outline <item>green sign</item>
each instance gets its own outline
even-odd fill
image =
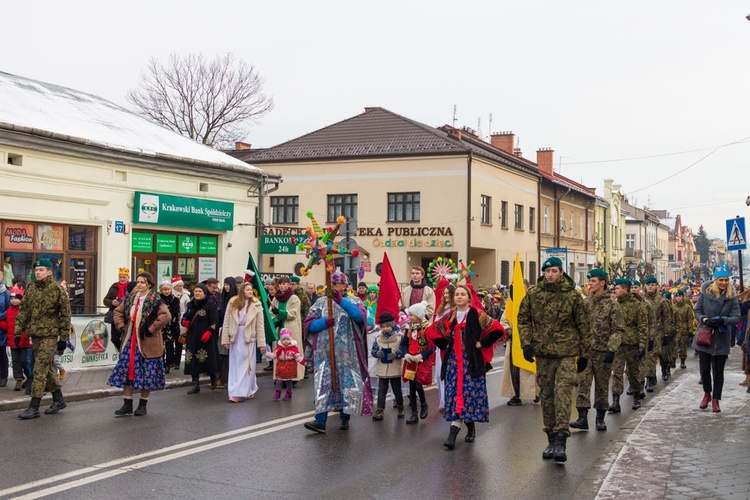
[[[162,234],[156,234],[156,253],[176,253],[176,249],[177,241],[176,235]]]
[[[297,254],[297,244],[305,238],[305,234],[300,234],[298,235],[261,235],[260,250],[262,254]],[[293,239],[295,243],[291,243]]]
[[[234,204],[230,203],[196,198],[191,198],[141,192],[134,192],[133,221],[138,223],[162,226],[169,226],[228,231],[233,229],[233,222]]]
[[[149,253],[153,252],[153,240],[154,235],[149,233],[132,232],[132,252],[144,252]]]
[[[178,240],[178,254],[196,254],[198,250],[198,244],[196,236],[183,235],[179,235]]]
[[[217,237],[199,237],[199,248],[198,253],[202,255],[217,255]]]

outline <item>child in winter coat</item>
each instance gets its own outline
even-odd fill
[[[394,316],[388,312],[382,312],[378,318],[380,332],[375,339],[372,347],[371,354],[378,359],[377,366],[377,374],[379,381],[377,403],[377,408],[372,418],[376,421],[382,421],[384,417],[385,402],[389,384],[394,394],[398,411],[398,418],[404,418],[404,407],[401,383],[402,360],[404,353],[400,348],[403,335],[396,325]]]
[[[11,349],[11,359],[13,376],[15,380],[15,384],[14,391],[21,391],[24,378],[30,379],[32,374],[28,362],[31,343],[25,332],[15,332],[15,321],[18,314],[23,295],[23,289],[15,285],[10,290],[10,307],[8,308],[4,319],[0,321],[0,329],[7,331],[8,345]]]
[[[293,382],[297,376],[297,363],[303,365],[307,365],[308,361],[304,359],[297,346],[297,342],[292,339],[292,333],[289,329],[283,328],[280,332],[280,337],[275,352],[266,351],[265,355],[268,360],[276,360],[276,389],[272,399],[276,400],[280,399],[282,387],[286,387],[286,391],[282,400],[287,401],[292,400],[293,386]]]
[[[407,424],[416,424],[420,419],[426,419],[428,415],[428,407],[423,386],[432,384],[432,370],[434,362],[434,347],[428,341],[425,334],[429,324],[425,317],[428,304],[426,300],[412,305],[407,310],[411,321],[401,343],[401,350],[406,353],[404,357],[404,379],[408,381],[409,386],[410,416],[406,421]],[[416,400],[418,394],[421,407],[418,419]]]

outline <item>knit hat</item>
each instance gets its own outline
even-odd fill
[[[558,267],[562,268],[563,266],[562,260],[556,257],[549,257],[543,264],[541,269],[544,271],[548,268],[551,267]]]
[[[363,287],[367,288],[369,286],[364,282],[359,282],[358,285],[358,287]]]
[[[245,270],[245,273],[243,278],[243,282],[251,282],[252,278],[256,275],[255,274],[252,270]]]
[[[392,328],[395,327],[395,319],[392,313],[388,312],[389,311],[384,311],[379,315],[378,320],[378,324],[381,325],[388,325],[392,327]]]
[[[417,317],[418,319],[423,320],[425,319],[428,303],[429,302],[424,301],[411,305],[408,309],[408,313],[413,315]]]
[[[45,258],[41,258],[34,262],[32,267],[34,268],[39,267],[45,267],[49,269],[53,269],[53,265],[50,259]]]
[[[658,284],[658,280],[654,277],[652,276],[650,277],[649,277],[642,283],[647,284]]]
[[[331,280],[332,284],[349,284],[349,281],[347,275],[343,273],[339,272],[334,272],[331,277]]]
[[[372,292],[379,293],[379,288],[375,285],[370,285],[368,288],[368,293]]]
[[[181,285],[184,285],[184,283],[181,277],[182,276],[176,275],[171,278],[171,286],[173,287]]]
[[[285,338],[292,339],[292,333],[289,329],[283,328],[280,331],[279,336],[279,340],[283,340]]]
[[[587,277],[590,278],[597,278],[602,280],[609,281],[608,275],[607,272],[602,269],[598,268],[594,268],[588,273]]]
[[[159,286],[159,290],[160,290],[164,287],[170,287],[171,289],[172,284],[170,280],[164,280],[160,282]]]
[[[13,285],[11,289],[9,291],[10,297],[15,297],[22,298],[24,294],[24,291],[16,285]]]

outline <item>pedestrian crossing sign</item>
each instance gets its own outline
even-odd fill
[[[739,217],[737,218],[726,220],[727,248],[728,251],[747,250],[746,236],[745,219]]]

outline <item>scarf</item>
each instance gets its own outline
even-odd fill
[[[134,369],[136,352],[139,348],[138,341],[138,325],[142,316],[141,314],[141,306],[144,301],[145,303],[146,296],[140,296],[135,299],[135,303],[132,308],[133,312],[131,318],[131,336],[132,342],[128,366],[128,380],[133,381],[135,380]]]
[[[128,283],[121,283],[117,282],[118,291],[116,297],[117,301],[123,298],[127,293],[127,289]]]
[[[292,287],[288,288],[286,292],[281,292],[281,290],[277,290],[277,291],[274,295],[274,299],[275,297],[279,303],[288,301],[291,296],[293,293],[291,288]]]
[[[458,316],[461,312],[457,311],[453,325],[453,349],[456,359],[457,374],[456,387],[456,407],[455,411],[456,415],[460,416],[464,409],[463,385],[464,375],[464,365],[462,343],[463,333],[466,323],[468,311],[464,312],[462,320],[459,323]]]

